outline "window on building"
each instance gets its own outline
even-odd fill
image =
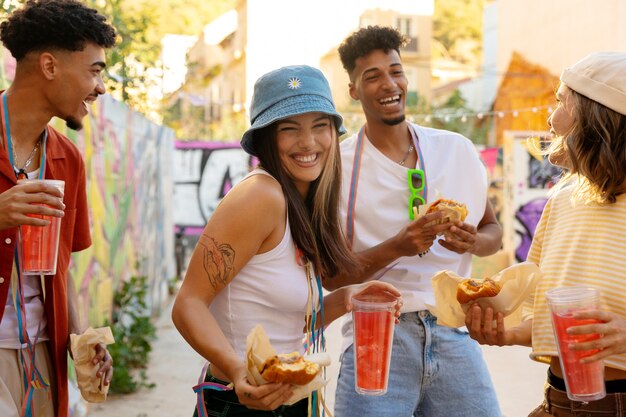
[[[396,27],[400,33],[404,35],[407,39],[407,43],[403,49],[404,51],[418,52],[418,45],[416,33],[416,29],[413,24],[413,20],[409,17],[397,17],[396,20]]]
[[[374,25],[374,23],[371,17],[366,17],[362,16],[361,18],[360,16],[360,27],[363,28],[369,26]]]
[[[405,17],[398,17],[396,20],[396,26],[399,31],[404,35],[408,37],[412,37],[413,36],[412,27],[412,23],[411,18]]]

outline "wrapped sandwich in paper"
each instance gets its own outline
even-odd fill
[[[301,356],[296,352],[289,352],[278,354],[272,346],[266,333],[261,325],[257,325],[247,337],[246,358],[247,375],[249,380],[261,385],[270,382],[285,382],[293,384],[293,396],[284,404],[291,405],[302,399],[307,397],[313,392],[325,386],[328,382],[323,376],[323,371],[322,367],[330,365],[330,355],[322,353]]]
[[[505,325],[509,327],[519,324],[519,314],[512,314],[518,310],[522,303],[532,292],[541,276],[541,271],[535,264],[528,262],[523,262],[507,268],[490,278],[499,288],[497,295],[478,299],[466,304],[460,304],[457,298],[457,290],[459,283],[467,279],[449,271],[440,271],[432,279],[432,286],[434,291],[435,301],[435,306],[428,306],[430,311],[437,317],[438,324],[451,327],[461,327],[465,325],[465,312],[475,302],[484,307],[491,307],[497,312],[502,312],[505,317],[510,316]]]
[[[427,214],[438,212],[442,212],[442,218],[428,223],[424,226],[427,227],[450,222],[464,221],[468,214],[468,210],[465,204],[451,199],[439,198],[431,203],[420,205],[419,208],[413,208],[416,219]],[[442,233],[446,238],[453,238],[452,234],[446,231]]]
[[[114,339],[110,327],[96,328],[96,329],[89,327],[82,335],[70,334],[70,347],[75,365],[77,379],[77,383],[83,398],[87,401],[95,403],[105,401],[109,390],[109,385],[104,384],[105,374],[98,378],[97,373],[100,367],[99,363],[94,365],[92,361],[95,355],[95,345],[101,343],[108,345],[114,343]]]

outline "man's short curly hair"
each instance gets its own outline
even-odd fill
[[[382,50],[386,53],[393,49],[400,54],[400,49],[406,42],[405,37],[397,30],[391,27],[372,26],[368,26],[358,30],[345,39],[339,47],[338,50],[342,64],[345,70],[351,75],[356,65],[356,60],[367,55],[372,51],[377,50]]]
[[[61,49],[71,51],[80,51],[84,49],[87,43],[93,43],[106,49],[114,46],[116,39],[115,29],[106,21],[106,17],[76,0],[30,0],[21,8],[16,10],[4,21],[0,25],[0,39],[18,62],[32,51],[42,51],[48,48]]]

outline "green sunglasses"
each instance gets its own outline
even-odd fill
[[[411,192],[411,196],[409,198],[408,209],[410,221],[415,219],[414,208],[418,209],[417,208],[421,205],[425,204],[425,200],[422,195],[425,185],[424,177],[425,179],[424,171],[420,169],[409,169],[407,174],[408,186]]]

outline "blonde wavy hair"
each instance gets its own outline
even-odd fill
[[[574,121],[568,132],[554,141],[545,152],[551,160],[562,160],[565,156],[565,167],[567,171],[552,190],[552,194],[567,185],[575,186],[573,199],[586,203],[609,204],[615,202],[617,196],[625,191],[623,188],[626,180],[626,116],[615,111],[568,88],[571,93],[569,97]]]

